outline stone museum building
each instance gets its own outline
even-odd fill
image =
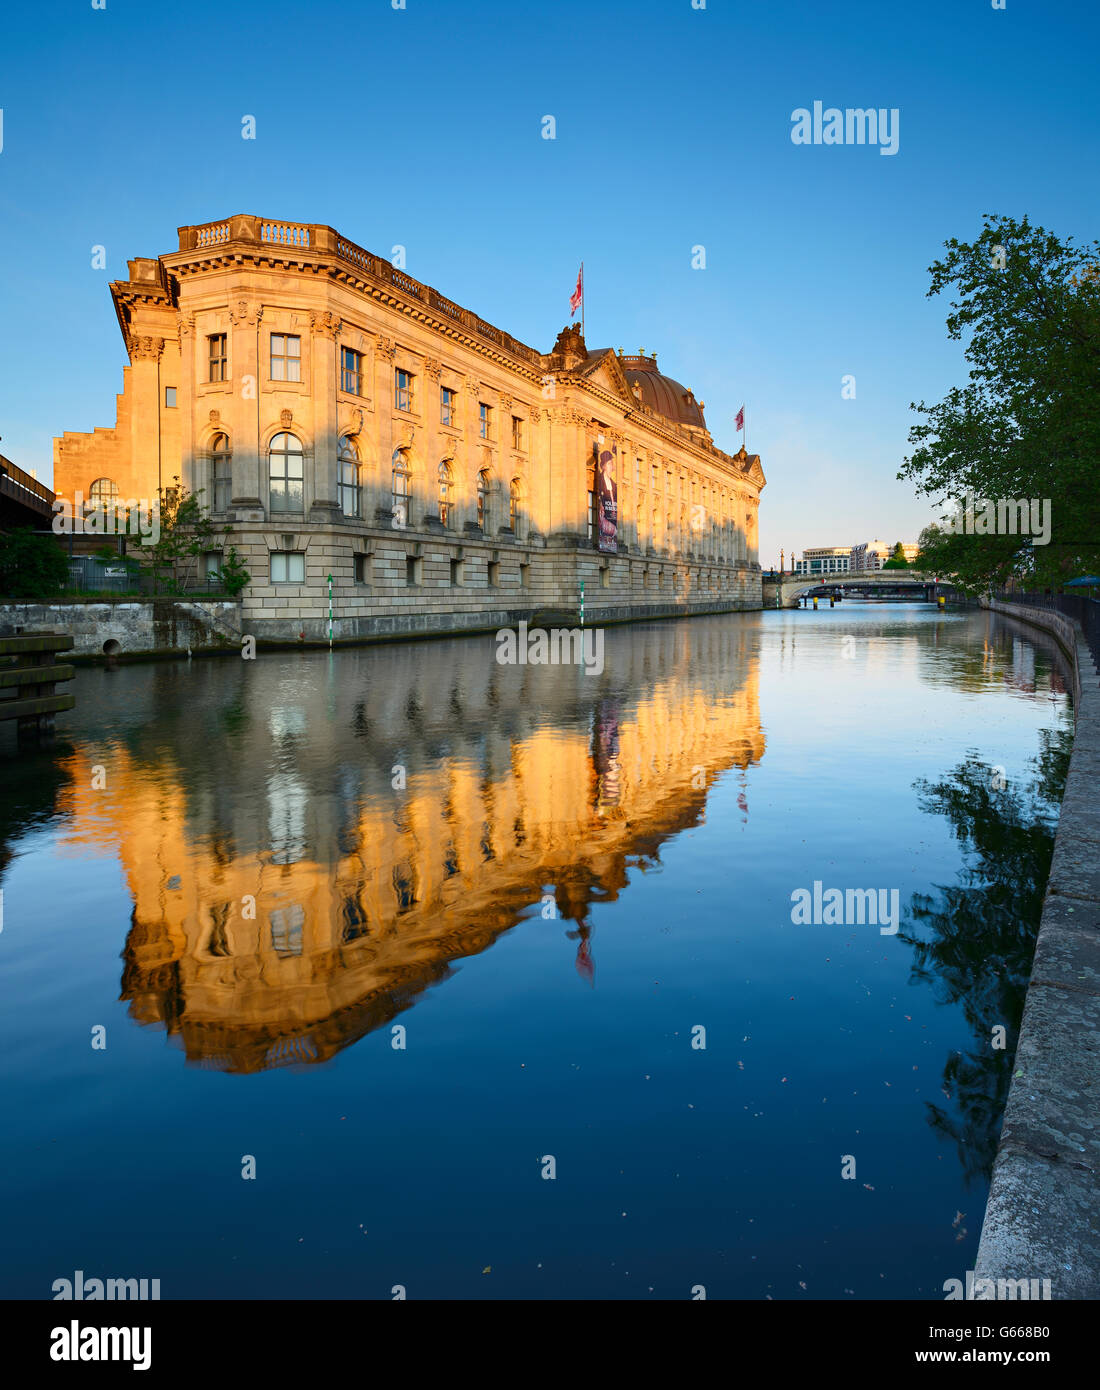
[[[128,357],[115,426],[55,439],[53,484],[59,496],[89,504],[153,498],[177,478],[200,497],[252,576],[242,595],[245,629],[266,638],[320,640],[328,634],[328,575],[333,579],[334,636],[339,639],[504,627],[543,608],[576,609],[584,586],[586,621],[761,608],[756,516],[764,477],[758,456],[716,447],[695,394],[658,370],[656,355],[589,348],[576,327],[565,327],[548,353],[527,346],[324,225],[275,222],[239,214],[219,222],[179,228],[179,251],[128,261],[129,279],[110,286]],[[198,585],[222,563],[220,550],[202,556]]]

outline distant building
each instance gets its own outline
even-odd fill
[[[877,539],[851,547],[849,571],[853,573],[875,571],[880,570],[885,562],[893,555],[894,543],[887,543]],[[919,546],[915,543],[902,543],[906,560],[911,564],[916,558],[919,552]]]
[[[806,548],[803,552],[803,558],[794,562],[794,574],[815,577],[849,572],[851,548],[844,546]]]

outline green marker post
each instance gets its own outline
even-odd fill
[[[331,652],[333,633],[333,592],[332,588],[333,582],[333,578],[330,573],[327,577],[328,586],[329,616],[328,645]]]

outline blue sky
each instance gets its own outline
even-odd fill
[[[126,276],[126,258],[176,250],[176,227],[240,212],[328,224],[380,255],[405,245],[408,272],[531,345],[547,351],[564,322],[579,260],[585,260],[587,344],[657,351],[661,368],[695,390],[719,446],[738,448],[732,416],[746,402],[749,449],[760,453],[768,480],[761,507],[761,561],[772,563],[782,547],[914,538],[932,512],[894,477],[906,450],[910,400],[935,399],[966,374],[960,347],[945,338],[943,300],[926,300],[927,269],[947,237],[971,238],[984,212],[1024,215],[1078,241],[1096,236],[1097,54],[1100,8],[1067,0],[938,0],[839,4],[670,0],[555,0],[554,5],[496,0],[318,3],[156,5],[129,0],[8,6],[0,23],[0,452],[50,480],[53,434],[112,424],[125,358],[107,283]],[[793,145],[790,113],[813,104],[899,109],[900,149]],[[257,140],[240,139],[243,115],[256,116]],[[107,270],[91,269],[92,246],[106,246]],[[556,140],[541,139],[541,118],[555,116]],[[706,270],[691,269],[695,245],[706,247]],[[855,400],[841,399],[843,376],[855,376]]]

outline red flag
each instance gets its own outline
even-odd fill
[[[576,287],[570,298],[571,312],[571,317],[575,314],[583,299],[583,263],[582,261],[578,274]]]
[[[744,405],[742,405],[735,419],[735,429],[739,431],[743,431],[745,422],[744,417]]]

